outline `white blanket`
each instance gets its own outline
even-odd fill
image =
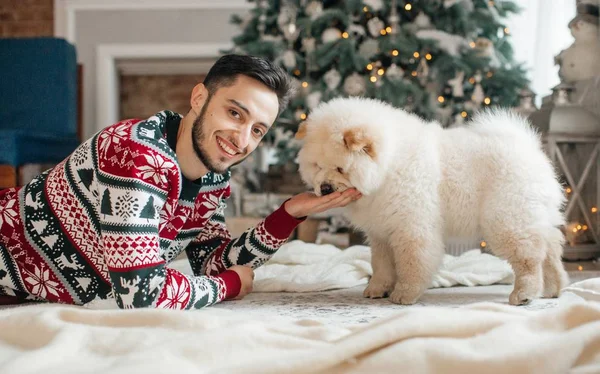
[[[282,246],[269,262],[257,269],[255,273],[254,292],[311,292],[353,287],[367,284],[369,277],[372,273],[370,248],[366,246],[353,246],[343,250],[331,245],[320,245],[298,241],[292,241]],[[468,286],[499,284],[511,284],[514,278],[511,266],[505,261],[475,249],[458,256],[445,255],[441,269],[432,281],[431,288],[448,287],[459,285]],[[174,262],[173,267],[187,274],[191,273],[188,260],[182,259]]]
[[[577,302],[541,312],[527,312],[517,307],[487,303],[452,309],[439,307],[407,308],[392,316],[361,326],[324,325],[313,321],[296,321],[274,318],[265,319],[219,309],[208,308],[200,311],[139,310],[88,310],[76,307],[41,305],[0,310],[0,368],[3,373],[59,373],[63,374],[108,373],[290,373],[514,373],[596,373],[600,372],[600,302]]]

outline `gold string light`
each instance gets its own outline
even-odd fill
[[[485,241],[481,241],[480,243],[480,247],[483,248],[484,248],[488,245],[487,244]]]
[[[397,56],[399,55],[399,51],[397,50],[393,50],[392,53],[393,56]]]
[[[306,113],[302,113],[300,116],[301,120],[305,120],[307,117]]]
[[[475,84],[475,79],[476,78],[472,77],[469,79],[469,83],[474,84]]]
[[[303,81],[301,85],[302,85],[303,88],[307,88],[309,84],[308,83],[307,81]]]
[[[414,77],[415,77],[419,74],[415,71],[412,71],[411,75]]]
[[[487,96],[484,100],[484,102],[487,106],[488,105],[491,103],[491,99],[488,97]]]
[[[597,213],[598,212],[598,208],[594,206],[594,207],[591,208],[591,212],[593,213]]]
[[[382,76],[384,74],[385,70],[383,68],[379,68],[377,74],[378,72],[378,75]]]
[[[347,39],[349,36],[348,32],[343,32],[342,35],[343,38]]]
[[[467,117],[468,113],[466,111],[462,111],[461,114],[462,117],[465,118]]]
[[[437,102],[444,103],[445,99],[443,96],[438,96],[437,100],[439,101]]]
[[[366,66],[367,70],[372,70],[373,69],[373,65],[370,63]]]
[[[295,69],[297,70],[294,70],[294,75],[299,76],[301,73],[299,69]]]
[[[427,53],[425,57],[427,60],[431,60],[432,59],[432,55],[429,53]]]
[[[409,3],[405,5],[405,10],[410,11],[412,9],[412,5]]]
[[[387,33],[391,33],[392,32],[392,28],[389,26],[385,28],[385,29]]]
[[[415,51],[413,54],[413,55],[415,58],[419,58],[420,55],[419,52]]]
[[[475,48],[476,44],[474,41],[471,41],[469,44],[471,48]]]
[[[490,78],[494,75],[493,74],[490,70],[489,73],[488,71],[486,75],[489,79]]]
[[[567,187],[565,190],[566,193],[569,194],[573,191],[572,190],[570,187]]]
[[[504,29],[504,33],[507,35],[511,34],[510,33],[510,31],[508,27],[505,27]]]
[[[373,76],[371,76],[370,79],[371,82],[375,83],[377,81],[377,77]]]
[[[365,13],[368,12],[368,8],[369,7],[365,6],[364,5],[363,10]]]
[[[383,30],[380,30],[380,34],[382,35],[386,35],[387,33],[385,29],[381,29]]]

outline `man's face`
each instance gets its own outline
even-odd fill
[[[223,173],[229,168],[243,161],[250,153],[254,151],[277,117],[279,107],[277,95],[266,86],[256,80],[243,76],[239,76],[233,85],[217,89],[215,93],[206,100],[199,114],[194,121],[192,129],[192,143],[195,153],[208,170],[218,173]]]

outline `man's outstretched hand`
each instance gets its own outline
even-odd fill
[[[323,196],[317,196],[311,192],[307,192],[296,195],[289,200],[284,204],[284,208],[288,214],[296,218],[299,218],[323,212],[333,208],[341,207],[345,206],[351,202],[358,200],[363,195],[355,189],[351,188],[342,192],[336,192]]]

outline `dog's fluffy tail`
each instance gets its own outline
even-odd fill
[[[536,145],[536,147],[541,147],[541,136],[525,117],[512,110],[504,108],[488,108],[475,114],[473,118],[469,123],[470,127],[476,131],[491,135],[511,135]]]

